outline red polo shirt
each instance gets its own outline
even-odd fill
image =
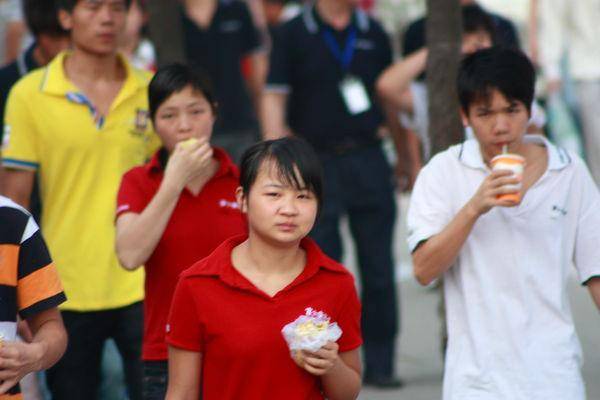
[[[196,197],[186,188],[182,192],[161,239],[145,265],[144,334],[142,356],[143,360],[164,360],[168,358],[166,345],[164,340],[166,323],[170,307],[170,303],[180,273],[199,260],[207,256],[226,239],[246,232],[246,222],[235,201],[235,190],[239,184],[239,173],[237,168],[223,150],[215,149],[215,157],[221,164],[216,174],[205,185]],[[156,194],[163,178],[163,171],[158,151],[149,163],[132,169],[124,175],[118,195],[117,208],[117,216],[127,212],[141,213]]]
[[[360,332],[360,305],[352,276],[344,267],[325,256],[311,239],[304,239],[301,244],[307,253],[307,263],[303,271],[292,283],[272,297],[257,288],[234,268],[231,262],[231,250],[247,238],[240,236],[226,241],[208,257],[198,262],[182,274],[173,298],[167,336],[168,345],[203,353],[202,395],[204,400],[266,400],[271,399],[302,400],[323,399],[319,378],[298,367],[294,362],[281,332],[283,326],[305,313],[307,307],[326,312],[341,327],[343,334],[338,341],[341,353],[358,348],[362,342]]]

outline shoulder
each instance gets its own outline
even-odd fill
[[[30,96],[34,93],[41,92],[41,88],[46,78],[47,72],[47,68],[40,68],[31,72],[24,76],[20,79],[12,86],[11,95],[26,96]]]
[[[124,182],[128,182],[139,181],[144,180],[144,179],[147,174],[147,164],[145,165],[137,166],[132,168],[126,172],[123,176],[122,181]]]
[[[30,214],[25,209],[6,197],[0,196],[0,243],[20,244],[23,235],[28,225],[30,218]]]
[[[249,14],[249,10],[247,5],[245,2],[238,0],[219,0],[219,7],[224,11],[230,16],[238,16],[245,15]]]
[[[425,166],[423,170],[430,172],[440,172],[447,171],[449,167],[457,167],[460,161],[460,159],[465,150],[464,147],[467,143],[463,143],[454,145],[445,150],[435,154]]]

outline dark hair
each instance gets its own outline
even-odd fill
[[[178,63],[174,63],[159,68],[150,83],[148,88],[149,112],[153,122],[157,111],[161,104],[168,99],[171,95],[191,86],[193,90],[201,93],[209,103],[214,114],[217,108],[210,82],[205,75],[196,69],[186,65]]]
[[[273,162],[281,180],[296,189],[307,189],[315,195],[318,203],[318,209],[321,210],[323,199],[323,173],[321,163],[313,148],[304,140],[297,138],[283,138],[260,142],[252,146],[244,153],[240,166],[240,184],[245,195],[248,194],[258,175],[260,169],[268,160]]]
[[[58,19],[58,8],[56,0],[23,0],[22,4],[25,21],[29,30],[34,37],[38,37],[40,35],[47,35],[57,37],[69,35],[68,31],[62,28]]]
[[[492,18],[486,11],[476,4],[466,5],[461,7],[462,15],[462,33],[475,33],[481,31],[483,31],[489,34],[493,44],[496,43],[496,27]]]
[[[80,0],[58,0],[58,8],[69,12],[72,12],[75,7]],[[131,0],[124,0],[127,8],[129,8],[131,4]]]
[[[487,101],[491,94],[491,90],[496,89],[509,100],[522,102],[529,112],[534,98],[535,70],[529,58],[519,50],[499,47],[493,47],[475,52],[465,57],[461,63],[458,74],[457,83],[457,90],[462,110],[468,114],[469,106],[474,102],[482,100]]]

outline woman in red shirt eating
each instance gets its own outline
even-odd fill
[[[171,299],[180,273],[195,262],[207,256],[227,238],[246,232],[245,223],[236,202],[235,191],[239,183],[239,171],[223,150],[211,147],[209,141],[216,116],[216,105],[208,85],[203,78],[187,66],[175,64],[160,69],[149,84],[150,117],[163,146],[146,165],[134,168],[124,175],[118,195],[116,249],[122,267],[132,270],[145,265],[144,333],[142,355],[144,363],[143,391],[145,400],[164,399],[167,385],[167,346],[164,339]]]

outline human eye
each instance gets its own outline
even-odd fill
[[[116,2],[112,2],[110,5],[111,10],[115,12],[123,12],[127,10],[127,7],[125,1],[114,1]]]
[[[311,193],[307,191],[304,191],[298,194],[298,196],[299,199],[307,200],[312,199],[312,195]]]

